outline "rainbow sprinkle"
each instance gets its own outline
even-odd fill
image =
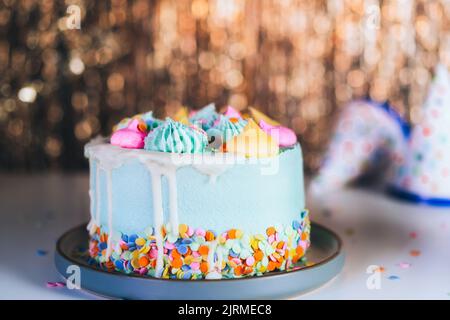
[[[168,279],[204,279],[208,273],[213,269],[222,274],[222,278],[237,278],[255,275],[261,275],[267,272],[276,271],[291,270],[298,266],[297,262],[305,262],[304,255],[310,244],[310,223],[307,210],[300,213],[300,221],[294,220],[290,226],[274,226],[267,228],[265,234],[248,235],[238,229],[232,229],[217,235],[213,230],[195,229],[185,224],[180,224],[177,232],[169,232],[170,227],[166,225],[162,229],[164,240],[163,271],[161,277]],[[114,244],[110,259],[106,259],[106,252],[108,235],[97,227],[97,232],[90,238],[89,253],[92,263],[96,263],[108,271],[117,271],[129,274],[138,274],[144,276],[155,276],[155,270],[158,251],[153,228],[148,228],[144,234],[122,234],[120,240]],[[218,243],[212,259],[214,266],[210,266],[210,246],[213,242]]]

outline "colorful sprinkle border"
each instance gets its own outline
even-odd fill
[[[274,226],[267,228],[265,234],[248,235],[237,229],[231,229],[219,235],[213,231],[199,228],[195,229],[185,224],[180,224],[177,233],[170,232],[170,226],[166,225],[162,229],[164,249],[162,279],[204,279],[211,270],[208,260],[209,244],[216,240],[222,256],[222,264],[220,271],[217,265],[219,260],[217,249],[214,255],[213,260],[216,267],[215,271],[221,273],[223,278],[239,278],[247,276],[260,275],[273,271],[295,270],[298,262],[305,262],[305,253],[310,245],[310,223],[308,210],[301,211],[300,220],[294,220],[290,226]],[[144,234],[121,235],[121,239],[114,244],[110,259],[106,259],[106,252],[108,236],[101,228],[97,227],[96,231],[90,240],[89,249],[90,261],[109,271],[116,271],[128,274],[138,274],[144,276],[155,276],[155,269],[158,252],[153,228],[148,228]]]

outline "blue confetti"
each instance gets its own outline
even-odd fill
[[[120,270],[124,269],[123,268],[123,265],[121,261],[120,260],[116,260],[115,262],[115,266]]]
[[[192,240],[190,239],[183,239],[182,242],[182,244],[188,245],[192,243]]]
[[[129,236],[128,242],[130,242],[134,243],[137,238],[139,238],[138,235],[134,234],[133,234]]]
[[[387,278],[390,280],[399,280],[400,278],[401,277],[394,275],[392,275]]]
[[[188,249],[185,245],[181,245],[177,247],[178,252],[183,255],[187,253]]]
[[[36,254],[39,256],[44,256],[48,254],[48,253],[47,251],[42,249],[38,249],[37,251],[36,249]]]
[[[181,268],[182,271],[187,271],[191,269],[192,268],[188,265],[183,265]]]
[[[239,254],[235,252],[231,249],[229,252],[230,253],[228,254],[234,258],[238,257],[239,255]]]

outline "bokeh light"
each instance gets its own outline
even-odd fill
[[[306,167],[313,170],[318,166],[339,109],[352,99],[368,96],[377,100],[387,100],[412,123],[418,120],[434,67],[438,61],[450,66],[450,2],[442,0],[368,0],[364,1],[336,0],[206,0],[62,1],[4,0],[0,13],[0,132],[0,166],[7,168],[43,169],[48,167],[74,169],[86,166],[82,150],[84,144],[95,135],[109,133],[113,125],[123,117],[153,109],[158,116],[172,115],[181,107],[199,108],[214,100],[220,108],[230,104],[241,110],[251,106],[258,108],[296,131],[303,145]],[[79,5],[81,14],[81,30],[69,30],[67,23],[66,8],[72,4]]]

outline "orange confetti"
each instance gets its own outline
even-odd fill
[[[254,257],[256,261],[261,261],[263,258],[263,252],[261,250],[257,250],[254,254]]]
[[[276,265],[273,261],[269,261],[267,268],[268,271],[273,271],[275,269]]]
[[[376,272],[380,272],[381,273],[385,271],[386,270],[383,266],[379,266],[375,271]]]
[[[242,275],[243,271],[243,266],[237,266],[234,270],[235,275],[238,276]]]
[[[179,258],[175,258],[172,262],[172,267],[175,268],[181,268],[181,267],[183,264],[182,260]]]
[[[415,257],[420,256],[421,253],[420,250],[411,250],[410,253],[411,256]]]
[[[267,228],[266,232],[268,236],[270,236],[274,234],[275,234],[276,231],[274,227],[270,227],[268,228]]]
[[[207,255],[209,251],[209,247],[205,245],[201,245],[203,246],[200,246],[198,251],[203,257],[203,255]]]
[[[213,241],[215,238],[214,234],[210,231],[207,231],[205,237],[207,241]]]
[[[149,264],[149,260],[148,257],[144,256],[143,255],[140,259],[139,257],[139,265],[140,267],[144,267],[148,265]]]
[[[102,234],[100,237],[100,242],[107,242],[108,240],[108,236],[106,234]]]
[[[246,267],[243,272],[245,274],[249,274],[253,272],[253,268],[251,267]]]
[[[236,237],[236,229],[232,229],[228,231],[228,237],[231,239],[235,239]]]
[[[177,249],[173,249],[171,252],[172,257],[175,258],[180,258],[181,256],[181,255],[178,251]]]
[[[208,270],[209,269],[208,264],[207,262],[202,262],[200,266],[200,269],[202,273],[206,273]]]

